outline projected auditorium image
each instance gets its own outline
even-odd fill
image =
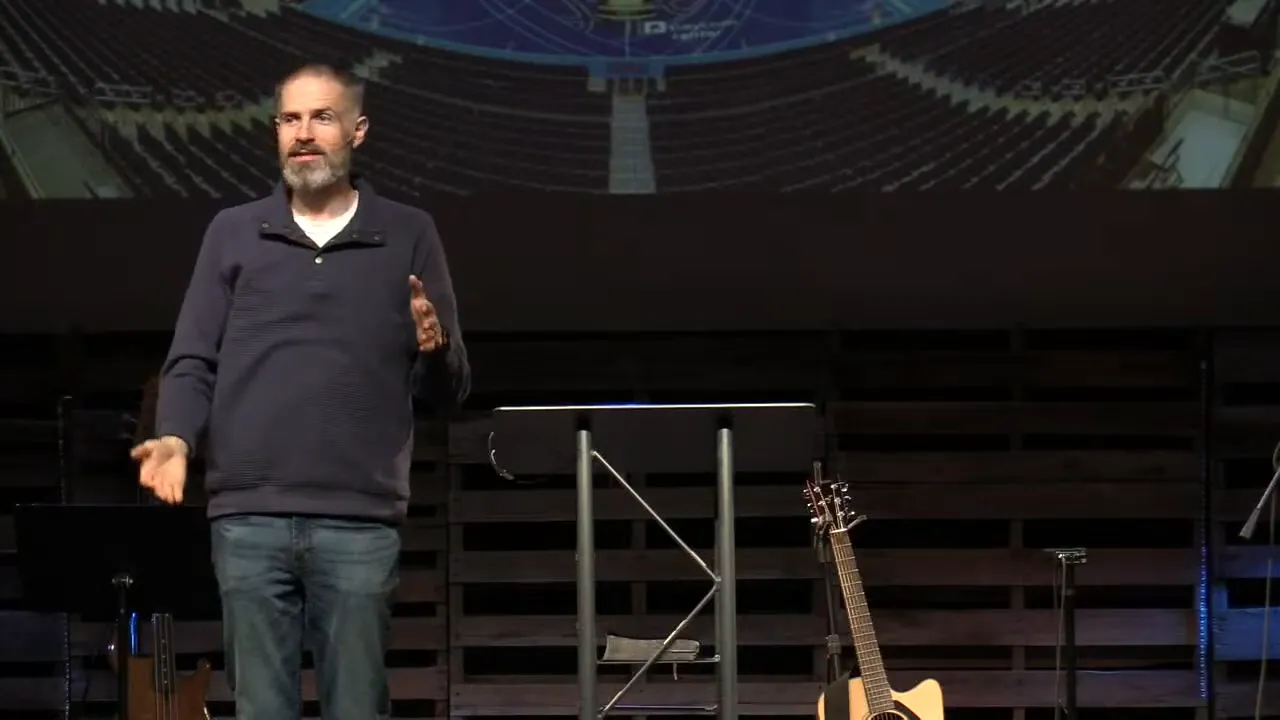
[[[183,198],[238,202],[267,193],[279,175],[272,124],[274,83],[305,61],[323,61],[350,69],[367,80],[366,110],[372,129],[356,160],[385,193],[403,199],[523,190],[600,194],[664,194],[733,191],[822,193],[963,190],[1191,189],[1274,186],[1280,176],[1275,107],[1276,0],[340,0],[0,0],[0,198]]]

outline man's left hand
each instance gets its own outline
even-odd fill
[[[417,276],[409,276],[409,283],[411,291],[410,308],[416,330],[416,334],[419,350],[423,352],[431,352],[445,345],[447,341],[444,330],[440,323],[433,304],[428,300],[422,283]]]

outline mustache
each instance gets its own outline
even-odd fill
[[[291,148],[288,154],[292,157],[303,155],[323,155],[325,154],[322,148],[312,145],[296,145]]]

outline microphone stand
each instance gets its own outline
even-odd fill
[[[1061,694],[1056,693],[1054,715],[1055,720],[1077,720],[1077,691],[1078,669],[1076,634],[1076,566],[1087,562],[1087,550],[1083,548],[1058,548],[1044,551],[1054,556],[1061,569],[1059,617],[1056,670],[1065,687],[1060,687]]]
[[[840,679],[843,673],[841,663],[841,645],[836,618],[836,610],[838,603],[835,578],[832,569],[834,564],[828,543],[821,537],[815,537],[815,547],[823,572],[826,602],[827,620],[826,652],[827,662],[827,682],[833,683]]]

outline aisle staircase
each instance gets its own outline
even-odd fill
[[[609,192],[613,194],[653,194],[656,189],[655,177],[651,152],[646,100],[643,92],[636,92],[619,87],[614,89],[612,99]]]

